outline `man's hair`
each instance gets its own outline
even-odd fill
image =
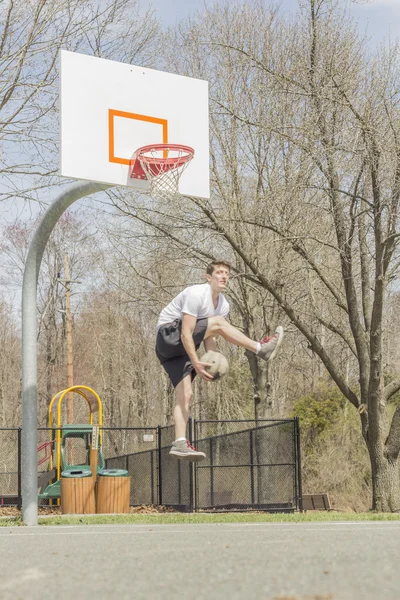
[[[217,266],[221,266],[221,265],[225,267],[230,271],[231,269],[231,265],[225,260],[213,260],[207,267],[206,273],[211,276],[213,273],[215,267]]]

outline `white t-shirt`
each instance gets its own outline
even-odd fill
[[[157,325],[157,329],[164,324],[170,323],[178,319],[182,319],[182,314],[185,313],[200,318],[210,317],[219,315],[226,317],[229,313],[229,304],[221,292],[219,296],[217,308],[214,307],[211,291],[211,286],[207,283],[203,284],[195,285],[186,288],[179,294],[161,311]]]

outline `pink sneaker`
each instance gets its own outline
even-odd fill
[[[284,331],[282,327],[278,326],[274,334],[270,337],[266,336],[261,340],[260,339],[261,349],[256,356],[266,361],[270,361],[275,357],[284,337]]]

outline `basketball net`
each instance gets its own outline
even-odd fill
[[[152,197],[158,200],[167,201],[173,200],[180,196],[179,189],[179,182],[181,176],[193,157],[194,153],[193,149],[185,146],[171,145],[161,145],[149,146],[139,149],[136,154],[136,159],[139,163],[149,183],[150,193]]]

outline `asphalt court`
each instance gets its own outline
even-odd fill
[[[346,523],[257,523],[154,525],[122,525],[7,527],[0,528],[1,574],[0,599],[64,600],[90,598],[95,595],[96,599],[136,599],[184,597],[188,600],[231,598],[235,599],[296,600],[398,600],[400,596],[400,522],[367,521]]]

